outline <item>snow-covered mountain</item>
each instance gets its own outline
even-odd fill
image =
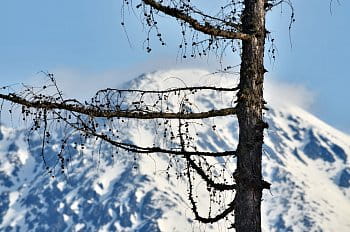
[[[193,216],[189,206],[186,179],[176,175],[178,166],[174,166],[168,170],[169,157],[163,154],[153,155],[137,155],[105,146],[98,148],[99,144],[92,140],[85,144],[85,149],[67,149],[70,160],[66,174],[50,177],[43,164],[41,153],[42,144],[40,138],[33,137],[27,142],[26,130],[18,130],[2,126],[0,134],[0,231],[119,231],[182,231],[226,231],[230,225],[228,220],[210,225],[200,224],[193,220]],[[264,178],[272,183],[271,191],[264,191],[263,202],[263,231],[329,231],[346,232],[350,230],[350,136],[331,127],[296,105],[285,103],[271,106],[265,117],[270,127],[266,132],[263,159]],[[234,87],[238,82],[229,76],[211,75],[203,70],[177,70],[143,75],[124,86],[129,88],[158,89],[173,87],[204,85]],[[202,121],[205,126],[196,128],[198,138],[195,142],[200,150],[220,151],[225,150],[233,150],[237,144],[237,125],[235,119],[230,116]],[[128,121],[126,125],[121,127],[123,140],[143,145],[164,143],[157,122],[146,123],[139,121]],[[227,93],[218,94],[208,91],[192,99],[196,108],[209,110],[229,106],[234,102],[234,95]],[[57,136],[57,145],[45,147],[45,156],[48,161],[56,159],[61,137]],[[198,190],[199,211],[204,215],[208,206],[207,195]],[[176,107],[176,102],[169,106]],[[234,170],[233,164],[229,172]],[[216,129],[211,128],[214,123]]]

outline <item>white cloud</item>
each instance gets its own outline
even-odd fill
[[[284,82],[267,80],[265,83],[265,98],[270,105],[276,106],[291,105],[295,105],[300,107],[306,110],[310,110],[314,102],[316,97],[315,93],[308,89],[304,86],[297,84],[293,84]]]
[[[76,69],[65,68],[65,69],[50,70],[50,73],[53,73],[57,85],[59,90],[63,92],[64,98],[75,98],[81,100],[88,99],[95,94],[98,90],[106,88],[117,88],[121,84],[127,81],[137,77],[136,72],[139,76],[140,73],[138,72],[126,70],[110,70],[98,72],[88,72]],[[25,82],[28,86],[33,86],[38,87],[46,85],[51,85],[52,83],[45,75],[45,73],[39,73],[27,79]],[[44,92],[47,94],[57,93],[56,89],[52,87]],[[18,85],[16,89],[21,89],[23,85]]]
[[[62,69],[58,70],[53,70],[57,84],[64,94],[66,98],[89,99],[97,90],[105,88],[111,88],[116,87],[126,79],[127,79],[126,74],[121,71],[107,71],[99,73],[90,73],[82,71],[75,70],[69,69]]]
[[[68,68],[53,70],[49,71],[55,74],[55,78],[59,87],[67,98],[76,98],[81,100],[83,99],[90,98],[97,90],[105,88],[116,88],[120,86],[124,83],[133,79],[144,73],[149,73],[154,71],[179,70],[204,69],[202,70],[209,69],[214,72],[218,65],[212,65],[211,59],[203,59],[193,60],[190,62],[186,62],[186,60],[181,61],[181,60],[178,61],[174,58],[170,58],[165,56],[163,57],[151,58],[145,62],[141,62],[132,66],[119,69],[110,70],[98,72],[89,72],[81,70]],[[42,77],[45,75],[37,75],[26,82],[35,86],[40,86],[46,81]]]

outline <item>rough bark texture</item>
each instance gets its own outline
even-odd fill
[[[264,183],[262,179],[261,164],[263,137],[263,131],[266,125],[263,121],[262,117],[263,101],[263,84],[264,68],[263,63],[265,35],[265,17],[264,0],[244,0],[245,8],[243,13],[242,24],[243,32],[253,35],[252,39],[243,41],[241,70],[240,75],[240,90],[238,94],[237,115],[239,123],[239,144],[237,150],[237,169],[235,173],[236,185],[237,190],[234,203],[235,215],[235,227],[237,232],[261,232],[261,205],[262,191],[264,187]]]

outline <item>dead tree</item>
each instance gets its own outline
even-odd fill
[[[57,90],[54,95],[46,95],[32,88],[27,87],[21,93],[9,91],[0,94],[0,98],[11,103],[13,107],[20,105],[24,121],[27,117],[31,117],[34,123],[30,129],[35,131],[41,129],[43,136],[43,147],[50,136],[48,125],[53,121],[58,121],[77,132],[89,137],[94,137],[110,144],[118,148],[137,153],[165,153],[179,157],[185,161],[187,165],[186,175],[189,183],[189,199],[196,220],[205,223],[213,223],[226,218],[234,212],[234,223],[231,227],[240,232],[261,231],[261,212],[262,190],[270,188],[270,184],[262,179],[262,147],[264,140],[263,132],[268,126],[263,119],[264,104],[263,93],[264,74],[266,70],[264,66],[265,42],[269,33],[265,27],[266,12],[281,4],[292,4],[287,0],[228,0],[218,3],[218,14],[210,15],[201,10],[190,0],[140,0],[136,3],[131,0],[123,0],[123,7],[136,8],[148,31],[145,42],[147,52],[151,51],[151,37],[153,32],[163,46],[165,43],[157,21],[159,15],[166,15],[172,17],[178,22],[181,29],[182,42],[179,48],[182,58],[204,56],[213,51],[218,54],[226,49],[240,53],[241,58],[240,71],[240,82],[236,88],[222,88],[207,86],[201,86],[169,89],[156,91],[108,89],[100,90],[90,101],[82,103],[75,99],[64,99],[56,84],[52,74],[46,73],[51,82],[51,86],[43,86],[42,90],[50,87]],[[199,151],[188,142],[191,138],[186,137],[186,131],[189,126],[188,120],[193,120],[230,115],[236,115],[239,125],[239,142],[237,148],[229,151],[215,152]],[[169,120],[178,120],[177,130],[164,132],[166,136],[177,141],[174,145],[167,148],[158,146],[148,147],[142,147],[135,144],[129,144],[118,140],[118,131],[114,123],[126,118],[143,120],[162,119],[166,125]],[[193,191],[192,175],[197,175],[206,182],[209,191],[223,192],[228,191],[235,192],[234,200],[213,216],[204,216],[197,208],[197,203],[194,198]],[[202,91],[228,91],[236,94],[236,106],[202,112],[192,111],[187,96]],[[231,175],[235,183],[220,182],[214,179],[204,167],[205,157],[218,157],[229,156],[236,157],[237,163],[237,169]],[[158,105],[174,95],[182,96],[182,100],[177,112]],[[137,96],[138,100],[131,103],[124,101],[129,96]],[[62,154],[58,156],[63,170],[66,161]],[[151,104],[146,98],[151,95],[156,96],[157,100]],[[67,140],[62,140],[62,147],[66,146]],[[10,89],[5,86],[4,90]],[[225,70],[232,68],[228,66]]]

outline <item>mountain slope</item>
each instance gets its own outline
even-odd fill
[[[92,140],[85,144],[85,148],[73,149],[74,143],[68,145],[70,161],[65,176],[59,173],[47,174],[41,156],[41,141],[39,137],[32,137],[28,144],[26,131],[1,127],[0,140],[0,231],[227,231],[232,219],[211,225],[205,225],[195,222],[187,200],[187,181],[180,175],[183,165],[165,154],[151,155],[137,155],[115,149]],[[297,106],[289,104],[272,106],[265,116],[270,127],[266,132],[263,159],[264,178],[273,184],[271,190],[263,193],[263,231],[350,231],[350,164],[349,160],[350,148],[350,137],[334,129]],[[214,86],[235,87],[237,80],[229,76],[211,75],[203,70],[178,70],[142,75],[124,86],[128,88],[161,89],[176,87],[207,85]],[[237,121],[232,117],[222,117],[202,121],[203,126],[195,126],[198,139],[194,142],[200,150],[222,151],[234,149],[237,144]],[[119,127],[122,132],[121,140],[148,146],[154,143],[163,145],[169,144],[162,136],[160,121],[146,123],[139,121],[128,121]],[[233,93],[214,93],[209,91],[202,94],[189,95],[194,105],[193,109],[209,110],[229,106],[235,101]],[[200,214],[205,215],[209,207],[207,195],[199,182],[197,190]],[[53,165],[59,151],[60,137],[58,132],[54,146],[45,148],[45,156]],[[183,99],[173,97],[168,106],[176,110]],[[225,175],[234,171],[234,159],[229,158],[225,160],[228,170]],[[209,160],[220,170],[223,160]],[[224,200],[229,201],[233,196],[228,194]],[[175,164],[168,170],[169,163]]]

